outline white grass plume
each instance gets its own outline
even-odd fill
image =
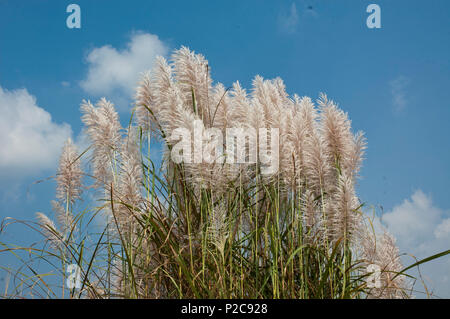
[[[93,174],[96,179],[96,187],[109,185],[113,180],[117,152],[119,148],[121,138],[120,133],[121,127],[118,115],[112,103],[102,98],[95,107],[88,101],[83,101],[81,108],[83,114],[82,119],[93,147],[92,157],[93,167]]]
[[[132,128],[130,128],[122,143],[120,151],[121,164],[117,185],[114,195],[117,202],[116,207],[117,216],[120,223],[124,223],[134,219],[137,210],[138,211],[143,200],[142,193],[142,180],[143,176],[141,155],[139,145],[138,136],[136,130]]]
[[[197,54],[186,47],[182,46],[179,50],[176,50],[172,56],[175,78],[178,84],[183,97],[184,104],[194,110],[193,99],[193,94],[196,102],[196,114],[204,121],[210,121],[212,115],[211,113],[209,99],[209,92],[211,88],[212,80],[210,76],[208,61],[201,54]]]
[[[354,240],[355,235],[361,226],[361,215],[357,210],[360,204],[356,196],[353,185],[352,178],[345,175],[340,175],[336,191],[331,199],[329,209],[328,225],[334,242],[338,241],[340,239],[345,239],[351,242]]]
[[[53,249],[57,250],[61,248],[63,243],[63,235],[59,232],[54,223],[48,216],[42,213],[38,212],[36,215],[37,220],[40,227],[44,236],[48,241]]]
[[[346,113],[337,107],[337,105],[331,100],[329,100],[325,94],[321,94],[318,101],[320,108],[321,124],[320,128],[325,142],[325,151],[332,167],[342,167],[340,168],[350,167],[349,161],[351,161],[351,145],[353,145],[353,136],[351,132],[351,123]],[[335,169],[335,174],[337,177],[338,173]]]
[[[56,191],[56,196],[62,203],[73,204],[76,199],[79,199],[82,192],[82,183],[81,181],[83,174],[81,167],[81,161],[76,147],[70,138],[65,143],[60,157],[58,171],[56,177],[57,186]]]
[[[155,121],[154,120],[153,115],[148,111],[154,108],[155,99],[154,90],[153,90],[150,72],[148,72],[143,74],[136,91],[135,97],[136,101],[136,111],[137,124],[142,128],[145,133],[149,132],[153,132],[157,130],[157,127],[153,127]]]

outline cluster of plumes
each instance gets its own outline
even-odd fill
[[[143,167],[141,153],[139,129],[133,125],[123,129],[120,123],[118,114],[112,103],[103,98],[94,106],[88,101],[84,101],[81,107],[83,113],[82,120],[85,126],[85,131],[90,141],[91,152],[89,161],[92,165],[92,175],[95,181],[93,186],[98,189],[102,195],[104,204],[102,210],[106,215],[106,221],[110,230],[110,237],[118,242],[126,241],[132,247],[139,246],[139,250],[133,248],[132,254],[136,265],[145,265],[149,266],[147,257],[152,246],[146,237],[141,238],[138,234],[141,230],[138,225],[147,203],[143,195]],[[113,276],[115,285],[112,289],[117,296],[122,294],[129,288],[126,284],[126,279],[117,262],[114,266]],[[147,286],[143,284],[145,268],[140,267],[134,267],[134,277],[138,284],[138,290],[141,295],[145,294],[143,290]]]
[[[393,278],[391,271],[399,271],[401,267],[396,246],[391,237],[384,236],[375,251],[371,236],[364,233],[360,204],[354,189],[366,147],[365,139],[361,131],[353,135],[347,114],[325,95],[321,95],[316,105],[309,97],[289,96],[281,79],[266,80],[259,76],[255,77],[250,94],[236,81],[228,90],[221,83],[213,84],[207,59],[183,47],[173,54],[170,62],[159,56],[151,72],[144,74],[136,92],[136,111],[137,125],[143,132],[142,136],[156,136],[164,141],[166,169],[170,173],[174,167],[170,151],[180,140],[175,137],[177,129],[183,128],[193,133],[195,123],[200,122],[204,129],[214,129],[226,137],[226,130],[232,128],[251,134],[262,128],[278,128],[279,150],[275,155],[279,168],[269,174],[261,174],[262,158],[258,151],[256,161],[236,164],[221,161],[216,157],[224,155],[215,152],[211,161],[185,163],[181,166],[183,182],[189,184],[197,195],[206,188],[216,200],[209,215],[208,235],[216,248],[223,255],[229,233],[226,198],[236,187],[249,188],[256,184],[277,185],[285,199],[299,199],[305,242],[332,245],[342,240],[352,246],[357,242],[363,248],[361,254],[367,262],[378,264],[383,270],[383,289],[370,294],[375,297],[398,297],[404,284],[399,277]],[[119,230],[128,232],[131,241],[138,227],[133,221],[147,205],[143,193],[143,171],[138,127],[122,128],[113,104],[102,98],[95,106],[85,100],[81,107],[85,131],[90,139],[92,174],[95,187],[102,190],[106,204],[103,210],[109,213],[110,221]],[[61,157],[58,178],[56,211],[65,212],[81,194],[81,171],[77,152],[72,142],[68,140]],[[50,220],[41,214],[38,218],[43,229],[53,245],[57,243],[56,229]],[[245,144],[246,152],[251,153],[256,145]],[[141,247],[152,251],[152,244],[146,241]],[[202,141],[210,141],[215,136],[201,136]],[[61,221],[68,224],[66,213]],[[182,231],[173,228],[174,233]],[[195,144],[195,136],[190,143]]]
[[[236,81],[228,91],[220,82],[214,85],[209,73],[209,66],[204,57],[183,47],[173,54],[170,64],[163,58],[158,58],[152,71],[144,75],[136,94],[136,112],[139,126],[151,133],[162,137],[165,141],[168,150],[176,144],[177,140],[172,139],[172,133],[178,128],[186,128],[192,133],[194,120],[201,120],[204,127],[218,129],[226,136],[225,130],[231,128],[246,129],[253,128],[255,133],[260,128],[277,128],[279,132],[278,170],[271,174],[258,175],[257,163],[228,164],[217,161],[210,163],[184,163],[184,175],[187,181],[197,189],[205,188],[224,193],[235,186],[237,182],[246,185],[254,183],[258,176],[263,183],[280,183],[282,189],[287,193],[304,194],[300,197],[310,200],[307,220],[321,221],[320,229],[331,241],[335,241],[347,234],[351,234],[358,228],[359,216],[355,211],[359,206],[353,187],[360,167],[366,144],[362,133],[352,134],[350,122],[346,114],[324,95],[320,97],[317,108],[310,98],[295,95],[291,98],[286,92],[284,83],[280,78],[265,80],[258,75],[254,80],[251,95]],[[312,204],[310,198],[320,198],[320,202]],[[209,136],[203,136],[203,140],[208,140]],[[168,151],[166,157],[170,163]],[[246,152],[254,151],[246,148]]]
[[[76,224],[73,217],[72,207],[76,200],[80,199],[83,190],[82,179],[84,174],[81,165],[80,155],[74,142],[69,138],[64,145],[60,156],[58,169],[55,179],[57,184],[56,189],[56,199],[51,202],[59,228],[55,224],[48,216],[42,213],[37,213],[37,219],[44,236],[49,242],[52,248],[57,249],[63,248],[63,242],[68,239],[68,235],[72,233],[76,230]]]
[[[306,239],[319,238],[321,243],[328,242],[332,244],[343,239],[353,245],[355,241],[365,237],[359,201],[354,188],[366,147],[366,142],[362,132],[352,133],[351,122],[345,112],[322,93],[316,106],[309,97],[289,96],[281,79],[266,80],[259,76],[255,77],[250,95],[237,81],[227,90],[221,83],[213,84],[207,59],[183,47],[173,53],[170,62],[159,56],[152,71],[144,75],[136,93],[136,112],[138,125],[145,131],[164,140],[167,152],[166,157],[170,165],[170,149],[178,140],[172,138],[172,133],[178,128],[186,128],[192,133],[194,120],[201,120],[203,127],[219,129],[226,136],[225,128],[255,129],[264,128],[277,128],[279,132],[278,170],[272,174],[261,175],[257,169],[258,163],[230,164],[219,162],[183,163],[184,179],[196,189],[208,189],[219,197],[234,188],[237,180],[242,185],[252,185],[257,180],[265,184],[277,183],[286,195],[300,198]],[[385,269],[383,280],[390,284],[389,270],[397,270],[401,265],[396,257],[398,253],[394,243],[383,237],[382,246],[377,253],[377,260]],[[391,290],[387,290],[379,297],[393,297],[391,291],[397,293],[401,287],[400,283]],[[222,236],[217,236],[222,228],[214,223],[217,245],[221,247]],[[227,216],[220,213],[212,219],[224,224]],[[202,136],[203,140],[209,140],[212,136]]]
[[[105,203],[103,211],[106,212],[111,228],[117,230],[117,225],[129,230],[133,227],[133,214],[140,211],[139,207],[142,203],[142,163],[136,126],[125,130],[121,127],[118,114],[115,109],[113,104],[103,98],[94,106],[88,101],[83,101],[81,108],[83,114],[82,120],[85,125],[85,131],[91,142],[89,149],[89,162],[92,168],[92,173],[88,175],[94,178],[93,186],[101,191]],[[68,234],[73,234],[76,229],[73,214],[73,204],[81,198],[83,188],[82,181],[84,174],[81,163],[81,155],[72,140],[68,138],[63,148],[56,177],[56,200],[52,202],[53,209],[61,231],[61,239],[66,241]],[[39,224],[47,230],[47,220],[52,221],[45,214],[39,213]],[[47,238],[54,243],[54,235]],[[51,222],[52,228],[59,232],[55,225]],[[44,235],[53,235],[45,231]]]
[[[134,214],[139,211],[139,206],[142,202],[142,165],[138,134],[135,127],[130,127],[125,130],[121,127],[118,114],[112,103],[103,98],[94,106],[88,101],[84,101],[81,108],[83,114],[82,119],[85,126],[86,133],[90,140],[92,149],[90,161],[92,165],[92,175],[95,180],[94,186],[102,190],[105,197],[106,203],[113,203],[104,208],[109,214],[109,220],[114,228],[132,223]]]

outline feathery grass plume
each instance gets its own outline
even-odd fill
[[[343,174],[339,176],[339,182],[335,192],[330,199],[328,223],[328,227],[333,241],[336,242],[341,239],[349,242],[353,242],[354,238],[361,226],[361,215],[357,210],[360,205],[355,193],[352,178]]]
[[[93,176],[96,178],[95,187],[104,187],[110,184],[113,180],[115,169],[115,163],[121,137],[120,133],[121,127],[118,115],[114,108],[113,104],[102,97],[95,108],[89,101],[83,101],[81,108],[83,114],[82,121],[86,127],[86,131],[91,141],[93,148],[92,156],[93,168]]]
[[[61,248],[63,243],[63,236],[58,230],[52,220],[49,219],[48,216],[42,213],[38,212],[36,215],[37,220],[40,227],[44,236],[48,241],[53,249],[57,250]]]
[[[366,224],[365,227],[362,227],[360,232],[358,232],[358,243],[357,248],[359,249],[359,253],[364,261],[366,266],[370,265],[372,263],[377,259],[377,237],[374,229],[369,227]]]
[[[120,154],[121,161],[119,174],[116,189],[113,194],[117,203],[116,205],[117,218],[120,223],[125,223],[134,220],[133,215],[140,211],[140,206],[143,200],[142,191],[142,181],[143,177],[141,156],[137,132],[134,128],[129,128],[127,133],[121,145]]]
[[[280,121],[283,110],[283,104],[286,100],[285,92],[280,92],[284,86],[279,83],[280,79],[270,80],[265,80],[259,75],[254,78],[253,82],[252,99],[252,103],[260,106],[259,109],[261,109],[263,113],[264,119],[264,127],[268,128],[273,127],[280,127]]]
[[[81,179],[83,175],[83,171],[82,170],[78,152],[76,147],[70,138],[65,143],[60,157],[58,170],[56,177],[57,186],[56,191],[56,196],[62,203],[73,204],[76,199],[80,198],[82,191],[82,184]]]
[[[235,87],[239,90],[237,91],[239,98],[235,100],[238,100],[244,107],[248,105],[247,111],[248,125],[256,129],[262,128],[266,128],[265,113],[260,103],[254,103],[254,88],[249,96],[247,95],[246,90],[240,87]]]
[[[52,209],[55,212],[56,220],[61,229],[61,231],[64,235],[64,239],[66,239],[68,234],[72,231],[74,233],[77,229],[72,211],[65,208],[57,201],[53,200],[51,201]]]
[[[255,176],[256,164],[258,160],[258,129],[262,127],[262,117],[259,123],[257,117],[262,115],[257,112],[257,106],[252,105],[252,102],[245,89],[241,87],[240,82],[234,82],[230,91],[230,97],[232,108],[232,118],[231,123],[232,127],[243,129],[248,136],[248,141],[254,141],[254,143],[245,143],[243,151],[246,163],[235,166],[230,165],[226,168],[233,173],[231,173],[235,180],[239,178],[241,183],[246,184],[251,183]],[[257,154],[256,162],[251,161],[250,154]],[[254,123],[253,119],[257,119]],[[240,170],[236,170],[237,166]],[[230,180],[234,180],[231,177]]]
[[[212,81],[209,70],[208,62],[203,55],[191,51],[186,47],[182,46],[179,50],[176,50],[172,56],[175,78],[182,94],[184,105],[188,106],[206,123],[210,122],[212,117],[209,100],[209,92],[211,88]],[[195,102],[195,111],[194,108],[194,100]]]
[[[65,237],[67,236],[75,225],[73,223],[72,206],[77,199],[79,199],[82,193],[82,180],[83,172],[81,166],[81,160],[77,150],[77,148],[70,138],[64,144],[61,156],[60,155],[59,165],[56,177],[57,186],[56,189],[56,197],[58,201],[52,201],[52,207],[55,213],[57,221],[60,226]]]
[[[291,158],[286,165],[289,167],[286,171],[285,181],[294,189],[300,186],[301,187],[306,183],[305,160],[305,152],[308,140],[314,134],[315,124],[317,117],[317,112],[310,98],[306,97],[301,98],[297,95],[294,95],[293,99],[292,118],[287,127],[287,138],[286,143],[288,143],[292,154]]]
[[[199,117],[196,117],[192,108],[184,103],[183,97],[183,93],[180,88],[179,84],[175,80],[173,76],[173,69],[164,58],[159,57],[156,62],[155,69],[153,73],[153,79],[155,94],[155,103],[149,107],[154,115],[158,126],[162,132],[163,138],[169,138],[174,130],[181,127],[189,128],[193,126],[193,121]]]
[[[155,99],[150,72],[145,72],[142,76],[138,86],[136,90],[135,96],[136,104],[136,117],[137,123],[142,129],[144,133],[157,131],[158,127],[154,127],[154,119],[148,109],[154,108],[154,103]]]
[[[382,283],[381,294],[383,298],[392,299],[405,298],[406,296],[407,287],[404,276],[400,275],[394,278],[403,268],[399,255],[399,250],[396,244],[395,238],[387,232],[384,232],[379,246],[378,257],[379,264],[382,271],[381,278]]]
[[[291,107],[291,102],[288,98],[283,81],[279,78],[272,80],[265,80],[260,76],[256,76],[253,81],[252,99],[251,102],[254,106],[253,113],[261,113],[261,115],[257,114],[253,115],[253,121],[256,129],[261,128],[265,128],[269,129],[274,128],[278,129],[279,147],[278,154],[271,154],[278,157],[278,170],[272,174],[262,176],[264,182],[269,183],[274,182],[280,174],[286,171],[286,167],[292,158],[292,153],[289,149],[287,144],[286,123],[289,120]],[[270,144],[271,136],[268,134],[267,143]]]
[[[137,104],[144,114],[146,111],[152,124],[150,126],[154,133],[159,134],[164,137],[171,121],[171,118],[178,108],[182,103],[180,94],[172,79],[172,68],[163,57],[157,57],[154,68],[146,80],[144,77],[143,83],[138,90],[142,91],[139,95],[143,96],[148,95],[147,99],[142,101],[138,100]]]
[[[239,127],[253,127],[249,121],[248,115],[250,107],[250,102],[246,90],[242,88],[239,81],[233,83],[232,87],[229,92],[232,98],[233,112],[233,124]]]
[[[291,138],[292,130],[294,119],[294,103],[290,100],[286,100],[285,104],[282,106],[282,110],[280,113],[279,124],[279,174],[282,185],[282,191],[294,190],[296,188],[298,173],[295,164],[295,148]]]
[[[350,176],[354,179],[357,177],[361,167],[367,145],[366,139],[363,132],[359,131],[354,137],[354,141],[350,144],[351,148],[349,154],[349,160],[345,163],[344,171]]]
[[[329,158],[326,152],[326,144],[323,137],[314,129],[310,136],[307,139],[305,146],[305,167],[306,183],[308,188],[313,191],[316,197],[318,196],[322,197],[332,186],[334,182],[332,178],[333,168],[330,164]]]
[[[352,167],[349,163],[351,160],[351,146],[354,142],[352,133],[351,132],[351,123],[346,113],[337,107],[337,106],[332,100],[328,100],[327,96],[322,93],[318,101],[320,108],[321,125],[320,129],[325,141],[325,151],[328,157],[331,166],[336,168],[335,173],[336,178],[342,171],[345,168]],[[345,172],[349,175],[352,175],[351,172]]]

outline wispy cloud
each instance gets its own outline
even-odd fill
[[[280,12],[278,16],[278,26],[281,31],[289,34],[296,33],[300,27],[300,24],[309,17],[317,18],[319,16],[315,8],[311,3],[309,4],[304,1],[300,1],[298,9],[296,3],[292,2],[289,9],[285,9]]]
[[[400,204],[396,206],[390,211],[382,215],[381,221],[396,238],[401,251],[414,255],[419,259],[427,257],[442,251],[450,249],[450,212],[437,207],[433,204],[431,196],[426,194],[422,190],[417,190],[412,194],[411,198],[406,199]],[[426,264],[421,266],[421,271],[429,288],[434,288],[437,296],[450,296],[450,255]],[[412,260],[410,257],[408,260],[412,264]]]
[[[395,79],[389,82],[390,87],[392,96],[392,101],[394,109],[394,111],[398,113],[404,111],[407,105],[406,90],[406,89],[410,82],[410,79],[404,76],[400,76]]]
[[[54,122],[48,112],[37,105],[35,97],[31,95],[24,89],[9,91],[0,87],[0,179],[5,177],[17,179],[26,175],[32,175],[39,172],[44,169],[55,168],[58,157],[60,153],[60,149],[67,138],[71,136],[72,132],[70,125],[64,123],[60,124]]]
[[[296,31],[297,26],[299,22],[299,17],[296,5],[295,3],[292,3],[288,12],[286,12],[280,13],[278,20],[279,26],[281,30],[287,33],[292,33]]]
[[[118,107],[124,109],[125,105],[120,105],[132,97],[141,73],[146,71],[151,68],[157,55],[166,55],[168,48],[156,35],[138,32],[133,34],[125,49],[119,50],[109,45],[107,45],[91,50],[87,56],[88,70],[86,78],[81,81],[80,85],[87,93],[96,97],[107,96],[117,103],[119,99],[119,103]]]

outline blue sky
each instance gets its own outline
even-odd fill
[[[387,217],[382,220],[397,237],[401,251],[414,253],[420,258],[450,247],[450,156],[448,120],[450,116],[450,2],[444,0],[348,1],[343,0],[247,1],[110,1],[56,0],[24,1],[0,0],[0,119],[3,149],[0,153],[0,219],[9,216],[32,220],[36,211],[49,212],[54,190],[54,182],[32,183],[54,174],[61,141],[70,134],[77,141],[81,128],[79,106],[83,98],[94,99],[107,94],[118,104],[124,124],[129,118],[131,101],[128,90],[133,79],[120,73],[117,80],[89,81],[89,72],[95,75],[95,68],[115,68],[106,64],[133,58],[133,40],[143,35],[152,35],[135,42],[135,48],[142,46],[150,56],[131,65],[131,70],[150,65],[154,54],[165,53],[184,45],[206,56],[211,67],[213,79],[228,85],[237,80],[249,89],[253,77],[258,74],[266,78],[281,77],[285,82],[288,92],[317,98],[320,92],[324,92],[348,112],[355,130],[364,130],[368,140],[368,149],[358,189],[359,197],[369,205],[382,206]],[[427,266],[430,284],[440,296],[450,297],[450,258],[445,258]],[[76,2],[81,8],[81,29],[68,29],[66,25],[66,6]],[[381,6],[381,29],[369,29],[366,25],[366,8],[371,2]],[[34,238],[18,226],[6,234],[0,234],[0,241],[11,242]],[[14,142],[6,142],[6,132],[28,128],[43,136],[39,139],[23,134]],[[106,53],[93,63],[93,52]],[[25,121],[28,126],[17,128],[18,119]],[[45,138],[50,135],[59,136],[49,141]],[[33,142],[20,144],[20,138]],[[109,46],[107,50],[99,51],[103,46]]]

